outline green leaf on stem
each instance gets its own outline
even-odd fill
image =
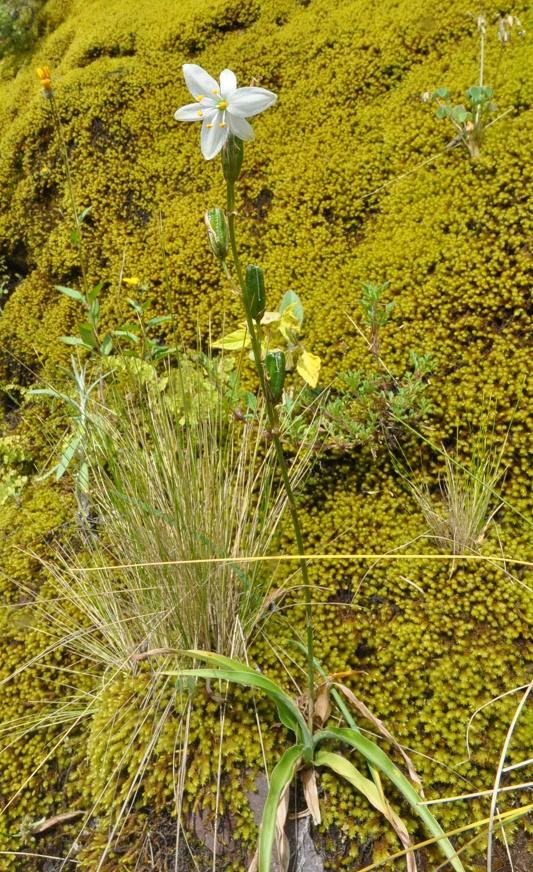
[[[85,305],[86,303],[84,296],[78,291],[74,289],[62,286],[55,286],[55,289],[61,293],[72,298]]]
[[[90,348],[96,348],[98,343],[97,343],[94,331],[93,325],[86,322],[78,325],[79,332],[84,344]]]
[[[90,304],[98,297],[104,286],[104,282],[100,282],[95,286],[92,289],[89,293],[88,298]]]
[[[93,206],[90,206],[86,208],[78,215],[78,222],[81,224],[87,216],[92,210]]]

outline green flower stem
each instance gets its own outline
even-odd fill
[[[235,229],[235,183],[227,181],[227,204],[228,222],[232,255],[238,280],[242,294],[242,300],[251,341],[253,355],[262,393],[264,397],[269,424],[283,482],[287,495],[289,508],[294,529],[298,553],[301,557],[300,564],[305,595],[307,654],[308,691],[309,697],[308,722],[310,731],[313,731],[315,689],[314,672],[314,647],[311,590],[305,558],[305,552],[300,522],[281,441],[279,434],[279,421],[276,409],[271,400],[261,356],[261,348],[256,329],[244,289],[245,285],[237,248]]]
[[[78,242],[80,253],[80,263],[82,274],[83,291],[88,302],[89,289],[86,271],[85,258],[83,243],[82,228],[79,218],[78,211],[73,185],[67,146],[64,138],[62,126],[54,96],[51,96],[50,103],[53,122],[61,143],[63,161],[75,224],[75,227],[78,234]],[[88,316],[92,324],[92,317],[89,309]],[[96,337],[96,325],[93,324],[94,331]]]

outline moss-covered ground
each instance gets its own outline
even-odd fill
[[[392,368],[406,367],[410,348],[432,355],[437,365],[427,393],[434,407],[425,436],[452,449],[458,431],[464,457],[469,428],[478,428],[489,396],[497,412],[495,439],[501,444],[509,427],[503,495],[523,516],[532,517],[532,430],[533,136],[532,14],[526,4],[514,9],[528,33],[507,46],[500,63],[496,101],[509,114],[488,130],[479,161],[472,162],[464,148],[445,149],[453,134],[420,96],[445,84],[457,100],[478,77],[478,38],[467,0],[402,0],[374,5],[358,0],[140,0],[48,0],[36,14],[34,46],[24,55],[6,56],[0,69],[0,264],[3,270],[0,321],[0,375],[3,384],[25,384],[69,359],[59,336],[76,332],[79,304],[53,290],[56,284],[76,287],[80,276],[60,147],[34,67],[50,66],[80,210],[93,207],[84,225],[91,283],[109,281],[101,318],[105,328],[120,322],[119,273],[150,283],[154,316],[174,308],[184,343],[240,319],[237,302],[230,296],[204,240],[203,210],[225,202],[219,167],[202,159],[196,126],[175,123],[172,113],[189,99],[180,70],[183,62],[199,63],[215,76],[227,65],[244,85],[254,77],[280,96],[275,107],[255,120],[256,142],[247,147],[244,176],[238,190],[238,225],[245,260],[262,263],[274,308],[289,286],[302,297],[306,314],[305,343],[323,359],[325,382],[339,371],[369,366],[367,348],[347,317],[358,319],[359,280],[389,282],[396,307],[382,338],[382,355]],[[313,565],[312,576],[324,604],[317,609],[317,653],[329,671],[358,670],[350,685],[412,753],[429,798],[490,788],[517,699],[512,695],[484,709],[473,721],[469,760],[464,739],[470,716],[488,700],[531,680],[533,600],[529,591],[491,565],[461,562],[451,576],[445,563],[406,560],[394,564],[364,560]],[[305,493],[303,522],[307,549],[343,553],[384,553],[414,542],[406,551],[431,552],[424,519],[384,450],[322,460]],[[0,823],[0,849],[64,855],[65,845],[78,831],[73,823],[63,825],[64,836],[29,837],[23,824],[93,803],[115,753],[108,743],[111,710],[105,698],[90,727],[77,727],[68,746],[55,747],[54,732],[34,732],[5,752],[0,781],[2,805],[15,795]],[[42,639],[11,606],[46,592],[38,564],[27,551],[50,552],[54,533],[74,512],[68,488],[32,481],[0,509],[3,656],[0,675],[7,677],[42,648]],[[324,779],[322,844],[334,869],[358,869],[397,844],[378,818],[339,781]],[[105,869],[152,869],[149,849],[134,840],[149,825],[166,833],[165,815],[171,807],[173,738],[170,732],[162,741],[120,851],[106,861]],[[247,702],[237,695],[226,726],[224,808],[234,815],[243,857],[256,832],[238,789],[262,763]],[[208,696],[193,715],[189,798],[208,803],[216,776],[218,707]],[[3,720],[20,717],[34,700],[47,701],[58,691],[46,662],[1,687]],[[533,560],[531,528],[523,518],[503,506],[485,545],[486,552]],[[82,835],[81,869],[98,869],[98,851],[122,793],[107,794],[95,828]],[[488,813],[489,800],[438,806],[439,821],[449,830]],[[423,463],[435,486],[439,456],[405,433],[402,449],[415,469]],[[532,757],[533,714],[525,709],[508,755],[511,763]],[[493,23],[501,9],[489,2],[485,77],[490,84],[500,48]],[[44,860],[0,855],[0,869],[49,869]],[[260,642],[250,655],[273,675],[278,667],[270,649]],[[25,438],[39,466],[47,446],[31,426]],[[440,158],[373,195],[364,196],[440,152]],[[284,739],[275,730],[266,743],[272,761]],[[131,700],[136,688],[113,685],[108,694]],[[473,871],[484,851],[481,842],[465,858]],[[4,432],[16,424],[11,401],[6,401]],[[296,606],[288,613],[294,626],[303,626],[303,615]],[[526,585],[533,577],[528,567],[512,570]],[[165,289],[162,248],[170,277],[171,301]],[[27,781],[39,760],[49,753],[44,769]],[[436,869],[439,863],[430,856],[423,868]],[[168,868],[161,848],[158,868]]]

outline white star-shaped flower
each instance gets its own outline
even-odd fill
[[[195,64],[183,64],[183,71],[187,87],[196,101],[177,110],[173,118],[179,121],[202,121],[201,144],[203,156],[208,160],[216,156],[225,144],[230,132],[243,141],[251,141],[255,139],[254,131],[246,119],[263,111],[275,103],[277,95],[266,89],[258,87],[246,87],[238,88],[235,74],[227,68],[220,75],[220,84],[201,67]]]

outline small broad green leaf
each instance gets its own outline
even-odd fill
[[[458,123],[463,124],[467,120],[468,114],[466,108],[462,105],[457,105],[453,110],[452,116]]]
[[[272,863],[272,854],[276,830],[276,821],[278,807],[285,788],[291,781],[303,756],[304,745],[296,745],[287,749],[271,774],[269,791],[263,813],[259,842],[259,872],[270,872]]]
[[[92,210],[93,206],[90,206],[86,208],[78,215],[78,220],[80,224],[82,223],[87,216]]]
[[[82,340],[85,345],[91,348],[97,348],[97,343],[93,326],[86,322],[78,325],[79,332]]]
[[[484,92],[482,88],[478,86],[472,86],[467,90],[465,95],[472,105],[479,105],[484,99]]]
[[[84,296],[78,291],[74,289],[62,286],[55,286],[55,289],[61,293],[72,298],[85,305],[86,303]]]
[[[449,93],[447,88],[443,87],[442,87],[433,92],[431,99],[448,99],[449,97]]]
[[[81,238],[81,234],[79,230],[77,229],[76,229],[71,232],[70,236],[70,240],[71,244],[76,245],[80,244],[79,243]]]
[[[256,395],[255,395],[250,392],[245,392],[245,399],[247,406],[252,412],[256,412],[257,408],[257,399]]]
[[[212,348],[218,348],[237,351],[251,346],[251,341],[250,334],[245,326],[225,336],[221,339],[211,343]]]
[[[282,314],[287,307],[293,305],[292,313],[295,315],[299,322],[299,328],[302,329],[304,318],[304,310],[299,296],[292,289],[285,292],[279,307],[279,312]]]
[[[436,112],[436,117],[439,119],[443,119],[450,116],[452,111],[450,106],[446,105],[447,106],[439,106]]]

